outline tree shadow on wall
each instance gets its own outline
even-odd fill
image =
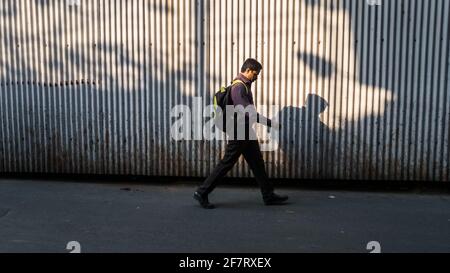
[[[119,174],[148,173],[158,175],[169,175],[175,171],[181,175],[189,170],[198,170],[197,165],[204,164],[204,160],[190,161],[189,149],[196,158],[209,157],[208,148],[202,143],[179,143],[176,147],[170,137],[170,111],[174,105],[185,104],[192,108],[192,97],[204,95],[200,85],[200,77],[196,74],[197,60],[184,61],[170,68],[167,61],[174,57],[162,52],[162,48],[155,42],[151,42],[148,35],[145,44],[142,36],[137,40],[121,43],[114,40],[106,40],[102,28],[95,40],[68,46],[56,38],[68,34],[64,21],[50,27],[53,42],[41,53],[37,51],[23,55],[12,45],[4,49],[13,59],[8,57],[4,67],[9,72],[1,78],[3,95],[1,104],[0,123],[11,132],[3,137],[1,144],[4,152],[0,157],[0,165],[23,172],[31,161],[40,170],[69,173],[88,172]],[[15,1],[8,1],[12,6],[0,11],[14,20],[22,21],[25,14],[18,14]],[[174,10],[165,4],[161,6],[149,1],[144,5],[150,12],[170,13]],[[27,35],[27,42],[39,48],[48,37],[42,37],[30,30]],[[178,50],[182,57],[183,48],[194,47],[196,40],[180,40],[179,46],[173,46],[171,50]],[[24,39],[22,32],[16,33],[13,28],[4,28],[10,40]],[[70,8],[70,16],[82,16],[84,6]],[[45,1],[37,1],[38,11],[48,7]],[[153,16],[139,19],[140,24],[156,20]],[[25,157],[20,155],[29,155],[25,163]],[[130,19],[137,25],[135,18]]]

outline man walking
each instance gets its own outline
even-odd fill
[[[273,128],[280,129],[280,125],[258,114],[254,105],[253,96],[251,90],[251,84],[257,80],[259,74],[262,69],[262,65],[257,61],[253,59],[247,59],[244,63],[239,74],[233,83],[231,91],[231,99],[234,106],[241,106],[246,109],[243,121],[245,124],[245,136],[242,140],[234,135],[227,145],[224,157],[210,175],[198,189],[194,194],[194,198],[198,201],[203,208],[210,209],[216,208],[209,201],[208,196],[215,188],[223,178],[232,168],[236,163],[242,154],[254,175],[261,189],[263,200],[266,205],[277,205],[282,204],[289,199],[287,196],[282,196],[274,193],[274,188],[272,183],[269,179],[265,169],[265,165],[257,138],[252,126],[252,119]],[[241,136],[242,132],[234,132]],[[235,127],[239,131],[240,126]]]

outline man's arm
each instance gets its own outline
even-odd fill
[[[245,108],[248,106],[253,104],[249,99],[249,98],[246,93],[247,91],[244,85],[242,84],[236,84],[232,86],[231,93],[231,97],[233,102],[235,106],[240,105],[241,105]]]
[[[257,123],[263,124],[269,127],[270,127],[274,126],[272,120],[258,113],[253,103],[249,99],[248,95],[245,93],[247,92],[245,87],[241,84],[237,84],[232,87],[231,95],[234,105],[241,105],[245,108],[249,109],[251,110],[245,113],[245,114],[251,121],[252,119],[257,121]],[[246,108],[249,107],[251,108]]]

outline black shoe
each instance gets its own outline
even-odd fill
[[[265,206],[266,205],[268,206],[273,205],[279,205],[283,204],[288,200],[288,196],[284,195],[280,195],[273,193],[272,195],[267,198],[264,199]]]
[[[204,197],[200,194],[197,192],[195,192],[193,198],[198,201],[203,208],[208,209],[213,209],[216,207],[213,204],[209,203],[208,197]]]

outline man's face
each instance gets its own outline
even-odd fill
[[[260,71],[258,71],[247,69],[246,74],[247,77],[250,81],[255,82],[257,80],[260,73]]]

